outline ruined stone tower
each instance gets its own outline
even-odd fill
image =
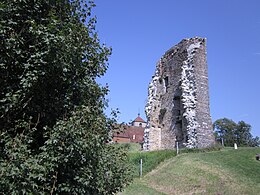
[[[197,148],[209,147],[214,144],[214,140],[211,117],[209,107],[208,78],[208,74],[206,56],[206,39],[197,37],[189,39],[185,39],[165,53],[156,65],[156,70],[149,85],[148,94],[148,101],[145,109],[148,121],[144,136],[144,150],[149,150],[170,149],[176,147],[176,142],[178,142],[180,147]]]

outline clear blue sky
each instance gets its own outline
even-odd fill
[[[97,29],[101,42],[113,48],[113,53],[109,60],[109,68],[106,75],[98,82],[108,83],[110,87],[109,102],[110,108],[119,108],[121,113],[118,121],[127,122],[136,118],[138,111],[145,120],[144,108],[148,92],[147,88],[155,69],[156,63],[165,52],[184,38],[190,38],[196,36],[207,38],[207,53],[209,73],[209,86],[211,115],[213,120],[225,117],[232,119],[236,122],[243,120],[252,125],[252,132],[254,136],[260,136],[260,0],[165,0],[95,0],[96,6],[94,13],[97,17]]]

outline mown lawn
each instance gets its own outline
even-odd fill
[[[260,148],[239,148],[238,150],[230,149],[225,149],[220,151],[193,153],[185,153],[169,159],[162,163],[155,169],[148,173],[140,179],[136,178],[133,183],[125,189],[125,191],[119,194],[126,195],[136,195],[141,194],[145,195],[154,194],[220,194],[249,194],[256,195],[260,194],[260,161],[255,161],[255,154],[260,152]]]

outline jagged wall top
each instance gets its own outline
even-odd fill
[[[196,38],[184,39],[178,44],[167,51],[157,63],[155,73],[149,85],[148,92],[148,99],[146,107],[146,112],[148,121],[144,139],[145,140],[144,149],[148,150],[174,148],[177,140],[179,142],[184,146],[190,148],[203,147],[210,145],[214,140],[212,129],[211,118],[209,112],[208,77],[207,73],[206,50],[206,39],[204,38],[194,37]]]

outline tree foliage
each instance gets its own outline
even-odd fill
[[[105,96],[108,92],[107,86],[103,87],[98,84],[95,79],[103,75],[107,69],[107,61],[112,49],[100,44],[95,28],[96,18],[91,16],[91,10],[94,5],[93,1],[73,0],[38,1],[26,0],[3,0],[0,4],[0,48],[1,52],[0,67],[0,83],[1,87],[0,96],[0,178],[0,193],[24,194],[47,193],[53,194],[57,193],[68,194],[111,194],[121,189],[131,179],[128,175],[129,168],[126,162],[126,155],[124,151],[104,143],[109,139],[109,133],[116,120],[105,117],[104,110],[106,103]]]
[[[215,121],[213,125],[214,127],[216,138],[220,142],[222,138],[223,139],[226,146],[233,146],[235,142],[236,143],[240,146],[256,146],[260,145],[259,138],[260,137],[253,137],[251,133],[251,125],[248,124],[243,121],[238,121],[240,122],[236,123],[230,119],[224,118]]]

